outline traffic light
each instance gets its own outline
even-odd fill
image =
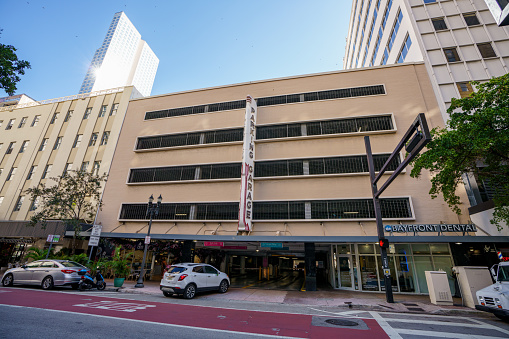
[[[379,246],[382,248],[389,248],[389,243],[388,239],[382,238],[383,239],[379,239]]]

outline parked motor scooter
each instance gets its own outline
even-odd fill
[[[96,271],[95,279],[89,274],[87,270],[83,269],[78,271],[78,274],[81,275],[81,279],[77,288],[81,291],[89,289],[96,288],[99,290],[104,290],[106,286],[106,284],[102,275],[99,269],[96,270]]]

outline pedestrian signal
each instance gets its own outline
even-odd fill
[[[379,239],[379,246],[382,248],[389,248],[389,241],[386,239]]]

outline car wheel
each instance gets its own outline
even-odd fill
[[[172,297],[173,294],[169,292],[163,291],[163,295],[166,297]]]
[[[51,289],[52,289],[54,285],[53,278],[50,276],[48,276],[44,278],[41,284],[42,289],[46,290]]]
[[[104,281],[100,281],[99,283],[98,281],[97,288],[99,290],[104,290],[106,287],[106,283]]]
[[[12,286],[13,284],[13,275],[11,274],[7,274],[3,279],[2,283],[4,287]]]
[[[226,280],[222,280],[219,286],[219,291],[220,293],[224,293],[227,292],[227,291],[229,287],[228,281],[225,279]]]
[[[183,295],[185,299],[193,299],[196,294],[196,287],[194,284],[191,284],[187,285],[184,291],[184,293]]]

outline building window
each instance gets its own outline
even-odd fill
[[[404,42],[401,50],[399,54],[397,59],[397,63],[403,63],[408,53],[409,49],[411,46],[412,42],[408,34]]]
[[[50,122],[50,124],[54,124],[58,118],[59,114],[60,113],[54,113],[54,114]]]
[[[0,196],[0,207],[4,199],[4,196]]]
[[[35,211],[38,207],[40,199],[40,197],[38,197],[34,200],[33,200],[29,209],[29,211]]]
[[[17,168],[16,167],[12,167],[6,179],[6,181],[8,181],[12,180],[17,170]]]
[[[110,133],[109,131],[104,131],[101,140],[100,145],[106,145],[108,142],[108,140]]]
[[[6,154],[11,154],[13,151],[14,147],[16,143],[17,142],[10,142],[10,143],[6,151]]]
[[[432,23],[434,27],[435,31],[445,30],[448,29],[448,28],[443,17],[441,18],[434,18],[432,19]]]
[[[391,50],[393,45],[400,27],[403,17],[403,15],[401,11],[398,12],[398,13],[395,21],[393,27],[389,40],[387,44],[387,50],[385,51],[390,52]]]
[[[28,139],[27,141],[26,139],[25,142],[24,140],[20,148],[19,153],[24,153],[29,143]]]
[[[457,52],[456,48],[445,48],[443,51],[448,62],[454,62],[461,61]]]
[[[90,115],[92,111],[92,108],[90,107],[88,107],[85,112],[83,118],[84,120],[89,118]]]
[[[92,146],[95,146],[98,136],[98,133],[93,133],[91,136],[88,147]]]
[[[99,117],[104,117],[107,110],[107,105],[103,105],[103,107],[102,105],[99,113]]]
[[[82,172],[86,172],[89,165],[89,163],[90,162],[86,161],[82,163],[81,166],[80,171]]]
[[[27,176],[27,180],[31,180],[31,179],[37,168],[37,166],[31,166],[30,170]]]
[[[48,138],[44,138],[41,143],[40,148],[39,146],[39,151],[44,151],[46,146],[48,142]]]
[[[13,125],[14,125],[15,119],[10,119],[10,120],[6,127],[6,130],[8,130],[12,129]]]
[[[94,161],[92,172],[93,175],[97,175],[99,174],[100,164],[101,166],[101,161]]]
[[[45,179],[50,172],[51,172],[52,166],[53,165],[46,165],[43,173],[41,179]]]
[[[479,25],[480,23],[475,13],[475,12],[471,13],[464,13],[463,16],[467,26],[470,26]]]
[[[118,105],[120,104],[117,103],[115,104],[113,104],[112,109],[111,107],[110,113],[109,115],[111,116],[116,115],[118,109]]]
[[[456,84],[461,97],[462,98],[468,97],[473,91],[472,86],[467,82],[461,82]]]
[[[13,211],[19,211],[21,208],[24,200],[24,196],[20,196],[18,199],[14,208]]]
[[[62,176],[63,176],[67,175],[68,171],[70,171],[72,167],[72,163],[66,163],[66,164],[63,171]]]
[[[33,120],[31,124],[31,128],[32,127],[38,126],[37,125],[40,120],[40,115],[36,115]]]
[[[80,134],[76,135],[76,136],[72,147],[75,148],[79,147],[82,139],[82,135]]]
[[[434,3],[437,1],[435,0],[423,0],[425,4],[426,3]]]
[[[60,146],[62,142],[62,138],[64,137],[59,136],[61,137],[57,137],[57,138],[54,145],[53,150],[55,150],[59,149]]]
[[[3,122],[3,120],[0,120],[0,128],[2,126]]]
[[[73,114],[73,110],[69,110],[66,115],[64,119],[64,122],[68,122],[69,121]]]
[[[483,43],[481,44],[477,44],[478,49],[480,53],[483,58],[488,58],[495,57],[497,56],[490,43]]]
[[[18,124],[18,128],[20,128],[24,127],[28,118],[29,117],[23,117],[21,120],[19,126]]]

